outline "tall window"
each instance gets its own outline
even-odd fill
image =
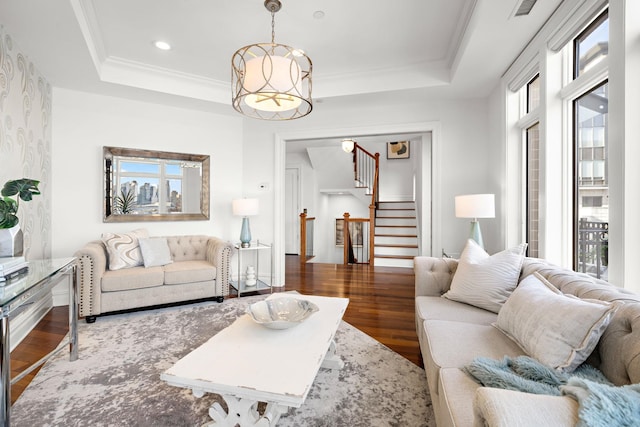
[[[608,252],[609,205],[607,140],[608,136],[608,83],[605,81],[579,94],[572,104],[574,122],[573,126],[574,180],[573,192],[574,196],[574,269],[607,280]],[[589,72],[592,67],[608,54],[608,15],[606,11],[597,18],[579,35],[573,41],[573,67],[575,79]]]
[[[526,235],[528,246],[528,256],[533,257],[539,257],[539,206],[540,202],[539,198],[540,188],[540,153],[539,120],[526,129],[526,192]],[[529,114],[536,110],[540,104],[540,79],[538,74],[526,85],[526,112]]]

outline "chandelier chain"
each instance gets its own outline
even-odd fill
[[[272,24],[271,43],[274,44],[275,44],[275,12],[273,8],[271,10],[272,21],[271,24]]]

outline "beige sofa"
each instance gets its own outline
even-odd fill
[[[578,404],[572,397],[539,395],[495,388],[482,387],[461,369],[480,356],[501,360],[504,356],[515,357],[526,354],[523,349],[492,324],[496,322],[498,315],[483,309],[441,297],[450,287],[458,265],[458,260],[426,257],[416,257],[414,261],[416,302],[416,325],[429,388],[438,427],[483,425],[516,426],[574,426],[578,420]],[[640,297],[585,275],[559,268],[538,259],[525,258],[519,278],[524,278],[536,271],[564,294],[570,294],[582,299],[587,298],[621,303],[587,361],[603,372],[610,381],[617,385],[621,385],[640,382]]]
[[[74,254],[78,259],[79,313],[89,323],[95,321],[96,316],[111,312],[171,303],[210,298],[214,298],[220,303],[229,293],[230,260],[232,253],[233,245],[216,237],[200,235],[166,236],[172,262],[165,265],[149,267],[139,266],[109,271],[108,253],[104,243],[100,240],[90,242]]]

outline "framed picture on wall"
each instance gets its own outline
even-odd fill
[[[387,142],[387,159],[408,159],[410,156],[410,141],[398,141],[394,142]]]
[[[352,240],[352,245],[355,247],[361,247],[363,244],[363,222],[350,222],[349,227]],[[344,246],[344,218],[336,218],[335,231],[335,246]]]

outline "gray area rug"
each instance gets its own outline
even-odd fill
[[[79,323],[79,360],[69,363],[67,351],[60,352],[45,365],[12,408],[12,426],[199,426],[211,421],[207,411],[214,401],[222,401],[219,396],[208,394],[196,399],[189,390],[171,386],[160,380],[160,374],[244,313],[247,305],[265,296],[226,299],[222,304],[211,302],[99,318],[95,324]],[[346,366],[340,370],[321,370],[302,408],[293,408],[280,419],[278,426],[436,426],[424,371],[349,324],[342,322],[336,334],[336,344]],[[264,363],[264,369],[269,369],[269,362],[256,355],[256,363]]]

